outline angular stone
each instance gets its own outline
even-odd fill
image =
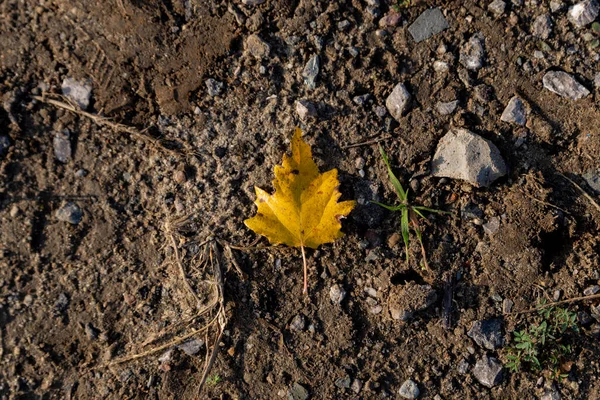
[[[176,346],[186,354],[192,356],[200,352],[201,349],[204,345],[204,341],[200,339],[193,339],[185,342]]]
[[[56,218],[60,221],[67,222],[73,225],[76,225],[80,223],[83,217],[83,213],[81,209],[74,203],[71,202],[66,204],[58,210],[55,214]]]
[[[393,118],[399,121],[409,108],[410,104],[411,96],[406,88],[403,83],[398,83],[394,88],[391,93],[386,100],[386,106],[389,112]]]
[[[458,105],[458,100],[454,100],[454,101],[444,103],[440,102],[439,101],[436,105],[436,111],[441,115],[448,115],[453,113],[456,109]]]
[[[449,27],[449,26],[442,12],[439,8],[427,9],[409,26],[408,31],[417,43],[427,39],[441,32]]]
[[[344,299],[346,295],[346,292],[342,286],[338,284],[335,284],[331,286],[329,295],[331,300],[334,304],[340,304]]]
[[[596,18],[600,12],[600,8],[599,4],[597,0],[586,0],[580,2],[569,8],[568,15],[568,19],[574,24],[578,27],[583,27],[593,22]]]
[[[575,100],[587,97],[590,93],[590,91],[582,85],[569,74],[563,71],[548,71],[543,78],[543,87],[563,97]]]
[[[296,111],[301,120],[305,120],[310,117],[313,117],[317,115],[317,110],[315,106],[312,102],[305,100],[300,100],[296,101]]]
[[[501,16],[505,11],[506,7],[506,3],[504,1],[500,0],[495,0],[489,4],[487,9],[497,16]]]
[[[305,66],[302,73],[304,80],[305,85],[310,89],[314,89],[316,86],[315,82],[320,70],[320,60],[319,55],[314,54],[309,60]]]
[[[520,98],[514,95],[509,101],[506,107],[501,116],[501,120],[505,122],[512,123],[523,126],[526,124],[526,116],[524,104]]]
[[[478,360],[473,370],[473,374],[478,381],[483,385],[489,388],[491,388],[501,383],[503,376],[503,367],[500,361],[493,357],[488,357],[487,355],[482,357],[482,359]]]
[[[419,397],[420,391],[416,382],[411,379],[408,379],[402,384],[400,389],[399,390],[399,394],[402,398],[407,399],[415,399]]]
[[[494,350],[503,346],[504,340],[502,336],[502,321],[499,319],[492,319],[490,320],[476,321],[468,332],[467,335],[473,339],[478,345],[489,350]]]
[[[3,156],[8,150],[11,144],[10,140],[8,136],[0,136],[0,156]]]
[[[86,110],[89,106],[92,90],[90,83],[86,81],[81,81],[71,78],[67,78],[63,80],[61,88],[64,95],[75,102],[82,110]]]
[[[464,180],[478,187],[488,187],[493,181],[507,174],[507,167],[497,147],[491,142],[465,129],[456,129],[448,132],[440,141],[432,161],[432,169],[431,173],[433,176]]]
[[[55,157],[57,160],[63,163],[68,163],[71,159],[72,155],[72,151],[70,137],[70,131],[66,130],[62,132],[56,132],[53,141],[53,146]]]
[[[485,54],[484,43],[485,37],[480,33],[476,33],[470,38],[468,42],[464,44],[461,48],[459,59],[461,63],[466,69],[475,71],[480,69],[483,65]]]
[[[551,17],[547,14],[542,14],[535,19],[533,24],[532,31],[533,35],[541,39],[548,39],[552,31],[552,21]]]
[[[210,78],[205,81],[205,82],[208,92],[209,95],[214,97],[219,95],[222,91],[223,87],[223,83],[215,80],[216,79]]]
[[[251,34],[246,40],[246,50],[253,56],[258,59],[266,58],[269,56],[271,49],[270,45],[266,42],[259,36],[255,34]]]
[[[308,399],[309,395],[308,391],[305,387],[300,384],[296,382],[295,382],[289,390],[288,389],[287,398],[289,400],[304,400]]]
[[[596,169],[598,170],[590,170],[583,174],[583,177],[586,181],[589,186],[598,193],[600,194],[600,169]]]
[[[379,21],[379,27],[385,28],[386,27],[392,27],[397,26],[400,24],[401,20],[401,14],[400,14],[396,12],[391,12],[382,17]]]

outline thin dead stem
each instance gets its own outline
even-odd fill
[[[383,141],[393,138],[393,136],[392,135],[388,135],[383,137],[363,142],[346,145],[341,147],[342,149],[346,149],[364,146],[376,144]]]
[[[600,299],[600,294],[596,294],[594,295],[582,296],[563,300],[555,302],[547,303],[546,304],[521,311],[514,311],[510,313],[506,313],[506,315],[511,314],[523,314],[535,312],[546,308],[560,305],[564,304],[568,304],[576,302],[592,300],[596,299]]]
[[[580,186],[575,182],[563,174],[561,173],[557,173],[561,176],[567,180],[579,190],[591,203],[599,212],[600,210],[600,205],[594,200],[592,196],[591,196]]]
[[[303,289],[303,294],[306,295],[308,294],[308,286],[307,281],[308,283],[307,270],[307,265],[304,247],[305,246],[301,245],[301,250],[303,261],[304,282]]]
[[[43,103],[52,105],[59,108],[63,109],[88,118],[98,125],[108,127],[118,132],[126,132],[139,139],[164,151],[178,155],[186,155],[181,151],[165,147],[161,140],[149,136],[144,132],[148,129],[142,130],[138,130],[137,128],[112,121],[108,118],[104,117],[81,110],[71,103],[42,96],[32,96],[32,98]],[[185,147],[180,141],[179,144]],[[63,96],[57,96],[61,98]]]

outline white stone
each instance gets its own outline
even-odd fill
[[[393,118],[399,121],[406,112],[410,105],[411,96],[406,88],[403,83],[398,83],[394,88],[390,95],[386,98],[386,106]]]
[[[91,84],[87,81],[79,81],[75,79],[71,78],[67,78],[63,80],[61,88],[64,95],[76,103],[82,110],[86,110],[89,106],[90,101],[92,93],[92,89]]]

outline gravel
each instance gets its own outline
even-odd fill
[[[545,74],[543,78],[543,87],[563,97],[575,100],[587,97],[590,93],[589,91],[569,74],[563,71],[550,71]]]
[[[303,331],[305,328],[306,322],[305,317],[301,314],[299,314],[295,316],[290,324],[290,329],[294,331]]]
[[[448,23],[445,18],[442,12],[439,8],[427,9],[409,26],[408,31],[417,43],[427,39],[443,31],[449,27]]]
[[[504,1],[500,0],[495,0],[488,5],[488,10],[493,13],[496,17],[503,15],[505,12],[506,7],[506,3]]]
[[[460,63],[468,70],[476,71],[482,68],[484,62],[485,54],[484,44],[485,38],[481,33],[476,33],[461,47],[459,59]]]
[[[600,194],[600,169],[595,169],[597,170],[590,170],[583,174],[583,177],[588,185],[595,191]]]
[[[504,342],[502,334],[502,321],[499,319],[478,321],[474,322],[467,334],[470,337],[480,346],[489,350],[494,350],[503,346]]]
[[[81,81],[71,78],[67,78],[63,80],[61,88],[64,95],[76,103],[82,110],[86,110],[89,106],[92,93],[92,89],[91,84],[87,81]]]
[[[533,24],[532,31],[533,35],[541,39],[548,39],[552,32],[552,27],[553,25],[551,17],[547,14],[542,14],[535,19]]]
[[[296,103],[296,111],[298,115],[301,120],[305,120],[310,117],[314,117],[318,115],[317,110],[315,106],[312,102],[305,100],[297,100]]]
[[[335,304],[339,304],[343,301],[346,296],[346,292],[342,286],[338,284],[335,284],[331,286],[329,293],[331,301]]]
[[[319,55],[316,54],[311,56],[309,60],[306,64],[303,70],[302,75],[303,76],[305,85],[310,89],[315,89],[316,85],[316,79],[319,73],[320,67],[320,60]]]
[[[399,390],[399,394],[402,398],[407,399],[415,399],[419,397],[420,391],[416,382],[411,379],[407,379],[401,386]]]
[[[56,211],[55,215],[58,220],[63,222],[67,222],[73,225],[76,225],[80,223],[83,217],[83,213],[81,209],[75,203],[69,202]]]
[[[266,42],[259,36],[255,34],[251,34],[246,40],[246,51],[256,58],[259,59],[267,58],[269,56],[271,49],[270,45]]]
[[[0,156],[2,156],[7,153],[8,149],[9,148],[11,144],[10,140],[8,136],[0,136]]]
[[[500,361],[493,357],[489,357],[486,355],[479,360],[477,362],[473,370],[473,374],[476,379],[483,385],[489,388],[491,388],[501,383],[503,376],[503,367]]]
[[[300,384],[296,382],[294,382],[291,388],[288,390],[287,397],[288,400],[304,400],[308,399],[309,395],[308,391],[305,387]]]
[[[458,100],[453,100],[455,101],[447,102],[438,102],[436,105],[436,110],[439,114],[444,116],[447,115],[451,114],[455,111],[457,107],[459,102]]]
[[[217,96],[222,93],[223,86],[224,86],[222,82],[217,81],[212,78],[208,78],[205,82],[208,92],[209,95],[213,97]]]
[[[465,129],[455,129],[448,132],[439,142],[432,163],[432,175],[436,177],[444,177],[464,180],[478,187],[488,187],[493,181],[507,174],[507,167],[497,147],[489,141]]]
[[[69,130],[65,130],[60,132],[56,132],[53,141],[53,145],[55,158],[59,161],[63,163],[68,163],[71,159],[72,155],[72,151],[70,138],[70,134]]]
[[[522,100],[518,97],[514,95],[509,101],[506,107],[501,116],[501,121],[523,126],[526,124],[526,117],[525,108]]]
[[[410,105],[411,96],[403,83],[398,83],[393,89],[391,93],[386,100],[386,106],[388,110],[392,117],[398,121],[400,121],[402,117],[407,111]]]
[[[580,2],[569,8],[568,15],[568,19],[574,24],[578,27],[583,27],[593,22],[596,18],[600,12],[600,8],[599,4],[597,0],[587,0]]]

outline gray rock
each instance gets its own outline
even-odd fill
[[[55,158],[59,161],[63,163],[68,163],[71,159],[72,155],[72,151],[70,137],[70,131],[66,130],[62,132],[56,132],[53,141],[53,145]]]
[[[89,106],[90,101],[92,92],[92,88],[90,83],[86,81],[79,81],[75,79],[71,78],[67,78],[63,80],[61,88],[64,95],[76,103],[82,110],[86,110]]]
[[[392,117],[398,121],[400,121],[405,112],[409,109],[410,104],[411,96],[406,88],[403,83],[398,83],[394,88],[391,93],[386,100],[386,106],[388,110]]]
[[[369,94],[366,94],[362,95],[356,96],[353,98],[353,102],[356,104],[360,106],[364,106],[371,97],[371,95]]]
[[[468,372],[469,366],[469,364],[467,360],[463,358],[458,364],[457,367],[457,372],[462,375],[464,375]]]
[[[83,212],[75,203],[69,202],[56,211],[55,216],[60,221],[67,222],[73,225],[76,225],[80,223],[83,217]]]
[[[564,4],[563,1],[559,0],[551,0],[549,4],[550,4],[550,8],[553,13],[557,12],[563,9],[564,8]]]
[[[305,387],[300,384],[296,382],[295,382],[289,390],[288,389],[287,398],[289,400],[304,400],[308,399],[309,395],[308,391]]]
[[[181,350],[186,354],[190,356],[196,355],[196,354],[200,352],[201,349],[204,345],[204,341],[200,339],[192,339],[181,344],[177,345],[177,348]]]
[[[473,374],[476,379],[483,385],[489,388],[491,388],[501,383],[503,376],[503,367],[500,361],[493,357],[489,357],[486,355],[479,360],[477,362],[473,370]]]
[[[315,106],[312,102],[305,100],[297,100],[296,103],[296,111],[301,120],[305,120],[310,117],[314,117],[318,115],[317,110]]]
[[[589,91],[569,74],[563,71],[548,71],[543,78],[543,87],[563,97],[575,100],[587,97],[590,93]]]
[[[510,313],[514,304],[515,303],[511,300],[507,298],[503,299],[502,308],[503,313],[507,314]]]
[[[427,39],[441,32],[449,27],[449,26],[442,12],[439,8],[427,9],[409,26],[408,31],[417,43]]]
[[[346,389],[349,388],[350,388],[351,382],[352,382],[350,377],[347,374],[344,378],[340,378],[336,379],[335,383],[334,383],[337,387]]]
[[[356,394],[360,393],[361,390],[363,386],[363,382],[359,379],[354,379],[351,386],[352,392],[353,390]]]
[[[594,285],[584,289],[583,295],[584,293],[584,296],[589,296],[597,294],[599,291],[600,293],[600,286],[596,285]]]
[[[600,89],[600,72],[596,74],[594,78],[594,86],[598,89]]]
[[[455,111],[457,107],[459,102],[458,100],[453,100],[455,101],[447,102],[438,102],[435,107],[436,107],[436,111],[441,115],[447,115],[451,114]]]
[[[426,309],[437,301],[437,292],[429,285],[420,285],[412,282],[400,287],[394,287],[390,293],[387,303],[391,317],[395,320],[406,321],[412,317],[415,313]]]
[[[319,55],[315,55],[311,56],[309,60],[305,66],[302,73],[304,80],[305,85],[310,89],[314,89],[316,86],[315,82],[320,70],[320,60]]]
[[[583,177],[588,185],[595,191],[600,194],[600,169],[596,169],[598,170],[590,170],[583,174]]]
[[[390,12],[380,19],[378,24],[381,28],[398,26],[400,24],[401,20],[401,14],[400,14],[396,12]]]
[[[342,31],[348,28],[351,24],[348,20],[342,20],[344,21],[340,21],[337,25],[338,30]]]
[[[334,304],[340,304],[344,299],[346,295],[346,292],[342,286],[338,284],[335,284],[331,286],[329,295],[331,300]]]
[[[301,331],[305,329],[305,325],[306,323],[304,315],[300,314],[299,314],[295,316],[290,324],[290,329],[296,331]]]
[[[547,14],[542,14],[535,19],[533,24],[532,31],[533,35],[539,38],[544,39],[548,39],[552,31],[552,26],[553,26],[551,17]]]
[[[497,147],[489,141],[465,129],[455,129],[448,132],[440,141],[432,161],[432,175],[438,177],[444,177],[464,180],[478,187],[488,187],[493,181],[507,174],[507,167]]]
[[[385,117],[387,114],[388,113],[386,107],[379,105],[374,108],[374,110],[376,115],[381,118]]]
[[[97,339],[100,332],[97,328],[96,328],[90,323],[89,323],[85,325],[85,333],[89,340],[95,340]]]
[[[526,117],[525,108],[522,100],[518,97],[514,95],[509,101],[506,107],[501,116],[501,120],[505,122],[512,123],[523,126],[526,124]]]
[[[600,7],[597,0],[586,0],[580,2],[569,8],[568,15],[568,19],[574,24],[578,27],[583,27],[591,23],[595,20],[598,15],[600,11]]]
[[[63,293],[60,293],[54,305],[54,310],[59,313],[65,312],[67,308],[70,302],[70,301],[66,293],[62,292]]]
[[[3,156],[8,150],[11,144],[10,140],[8,136],[0,136],[0,156]]]
[[[216,79],[210,78],[205,81],[205,82],[208,92],[209,95],[214,97],[219,95],[222,91],[223,87],[223,83],[215,80]]]
[[[482,225],[482,227],[485,233],[489,235],[494,235],[498,230],[500,226],[500,220],[496,217],[492,217],[488,222]]]
[[[267,0],[242,0],[242,3],[249,6],[254,6],[262,4]]]
[[[409,399],[415,399],[419,396],[420,392],[420,391],[416,382],[410,379],[407,379],[401,386],[399,390],[399,394],[402,398]]]
[[[270,45],[266,42],[259,36],[255,34],[251,34],[246,40],[246,50],[253,56],[258,59],[266,58],[269,56],[271,49]]]
[[[475,71],[478,70],[483,66],[485,54],[484,42],[485,40],[484,36],[480,33],[476,33],[470,38],[468,42],[464,44],[461,48],[459,59],[460,62],[466,69]]]
[[[560,392],[554,383],[549,387],[546,387],[544,391],[544,392],[540,398],[540,400],[561,400],[562,398]]]
[[[478,345],[489,350],[494,350],[501,347],[505,343],[502,334],[502,321],[499,319],[492,319],[490,320],[476,321],[468,332],[467,335],[473,339]]]
[[[494,0],[493,2],[488,5],[488,10],[490,11],[497,16],[501,16],[505,11],[506,7],[506,3],[504,1],[500,0]]]

